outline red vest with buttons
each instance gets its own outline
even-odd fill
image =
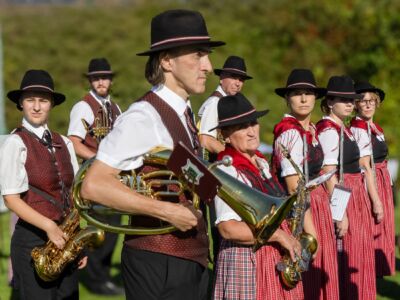
[[[73,206],[71,197],[69,195],[74,177],[74,172],[69,151],[62,137],[57,133],[51,132],[53,140],[54,149],[54,156],[50,152],[46,146],[42,144],[36,136],[23,128],[20,128],[14,133],[20,136],[27,149],[27,155],[25,165],[30,189],[25,193],[20,196],[31,207],[45,216],[57,222],[62,221],[64,215],[69,213],[69,209]],[[31,187],[40,191],[40,193],[34,192]],[[47,198],[51,197],[51,202],[42,195],[46,194]],[[64,183],[64,189],[61,188]]]
[[[104,111],[98,101],[89,93],[90,94],[85,95],[83,99],[90,107],[93,113],[94,117],[94,119],[98,118],[102,120],[104,112]],[[91,134],[87,133],[83,142],[90,150],[96,153],[97,153],[98,148],[98,144],[96,140]],[[115,121],[118,116],[120,115],[120,111],[117,106],[114,102],[110,101],[111,105],[112,121],[110,125],[110,129],[112,129]],[[94,125],[95,124],[90,124],[90,129],[92,129]]]
[[[202,217],[195,228],[186,232],[176,231],[169,234],[140,236],[128,235],[125,236],[125,244],[132,248],[165,254],[197,262],[207,268],[208,244],[208,238],[206,232],[206,227],[204,219]],[[141,98],[141,101],[148,101],[158,112],[165,126],[169,132],[175,144],[181,140],[189,149],[193,149],[190,139],[184,126],[175,111],[164,101],[154,93],[150,92]],[[149,226],[155,227],[163,223],[159,219],[143,216],[134,216],[131,220],[132,225],[148,227]],[[154,170],[160,170],[159,166],[146,165],[135,171],[138,172],[148,173]],[[180,197],[172,200],[173,201],[183,203],[191,200],[189,195],[181,195]],[[172,190],[175,187],[169,186]]]

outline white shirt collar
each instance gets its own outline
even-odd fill
[[[31,124],[24,118],[23,118],[22,122],[22,126],[28,130],[29,131],[35,134],[37,137],[42,138],[45,130],[49,130],[47,124],[42,125],[37,127]]]
[[[106,103],[104,102],[110,101],[110,95],[106,95],[108,96],[106,97],[105,98],[98,95],[95,91],[91,90],[89,91],[91,92],[89,92],[92,96],[97,102],[98,100],[99,104],[103,105]]]
[[[284,118],[291,117],[291,118],[295,118],[295,117],[289,114],[286,114],[285,112],[284,117]]]
[[[331,120],[331,121],[340,126],[341,126],[337,121],[329,116],[324,115],[322,118],[325,119]]]
[[[227,95],[223,89],[222,89],[221,85],[218,85],[217,89],[215,90],[221,93],[223,97],[224,96],[225,97],[226,95],[227,97]]]
[[[151,90],[151,91],[155,93],[157,95],[170,106],[174,109],[180,118],[184,113],[188,105],[190,108],[191,106],[190,100],[186,100],[181,97],[163,84],[159,84],[161,85],[153,86]]]

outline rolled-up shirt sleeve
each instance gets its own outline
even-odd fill
[[[215,98],[210,99],[210,103],[205,107],[202,115],[201,118],[199,133],[202,134],[211,136],[215,138],[217,138],[217,130],[215,129],[211,131],[208,131],[218,125],[218,103],[219,99],[217,97],[213,97]]]
[[[238,221],[242,221],[242,218],[223,200],[218,196],[217,195],[214,199],[215,208],[216,212],[216,218],[215,225],[216,225],[224,221],[234,220]],[[249,185],[251,184],[242,177],[244,176],[240,176],[236,170],[233,166],[228,167],[222,166],[218,167],[231,176]]]
[[[68,136],[76,136],[84,140],[87,133],[82,121],[82,119],[86,121],[89,125],[93,124],[94,120],[94,116],[89,104],[83,101],[80,101],[74,105],[70,113],[70,121],[68,131]]]
[[[17,135],[11,134],[4,142],[0,148],[0,186],[1,194],[4,195],[19,194],[25,192],[29,189],[28,177],[26,172],[25,165],[27,154],[27,150],[21,138]]]
[[[162,122],[160,117],[153,107],[145,101],[141,101],[133,104],[130,108],[117,119],[111,132],[101,141],[96,158],[97,159],[114,168],[121,170],[129,170],[139,168],[143,163],[143,155],[159,145],[171,149],[173,148],[173,141]]]
[[[335,129],[333,128],[329,128],[319,133],[318,137],[323,151],[324,155],[323,165],[338,165],[339,149],[339,135]]]

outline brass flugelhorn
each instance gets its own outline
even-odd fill
[[[229,159],[225,158],[221,161],[211,164],[203,160],[199,159],[218,180],[220,184],[217,194],[222,199],[249,225],[253,232],[255,239],[254,252],[265,244],[287,215],[296,199],[296,195],[285,197],[276,197],[265,194],[245,184],[216,167],[219,164],[229,165]],[[129,215],[130,219],[136,216],[99,205],[81,197],[80,192],[82,183],[85,177],[86,172],[93,161],[93,159],[84,163],[75,178],[73,186],[73,199],[80,214],[88,223],[107,231],[118,233],[138,235],[162,234],[171,232],[178,229],[169,224],[156,228],[133,227],[129,225],[116,226],[103,223],[92,216],[90,212],[94,212],[102,214],[108,213]],[[161,200],[169,197],[171,193],[181,193],[190,188],[191,184],[181,178],[177,178],[171,171],[163,170],[138,175],[134,170],[127,172],[121,172],[120,177],[121,181],[135,191],[150,197]],[[143,164],[158,165],[165,168],[172,152],[171,150],[158,148],[144,155]],[[171,192],[159,192],[152,188],[172,184],[182,187],[179,191]],[[198,205],[199,197],[191,190],[194,194],[194,205]]]

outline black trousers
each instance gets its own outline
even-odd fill
[[[105,240],[103,244],[99,247],[92,250],[87,251],[88,257],[88,261],[87,265],[86,270],[88,276],[87,280],[86,285],[90,287],[95,287],[107,281],[111,280],[110,272],[112,260],[112,255],[118,239],[118,234],[107,232],[105,234]],[[120,224],[121,220],[121,215],[109,215],[105,216],[97,217],[108,224],[116,225]]]
[[[35,247],[44,245],[47,240],[46,234],[39,229],[19,219],[16,225],[11,242],[11,255],[14,277],[14,286],[19,292],[20,300],[72,300],[79,299],[78,279],[76,270],[72,267],[67,267],[57,280],[50,282],[46,282],[40,279],[36,273],[32,264],[31,251]]]
[[[121,258],[122,264],[122,272],[126,296],[127,300],[139,299],[154,300],[185,300],[189,299],[194,300],[205,300],[207,296],[208,276],[208,271],[202,266],[195,262],[163,254],[146,251],[132,249],[124,245]]]

